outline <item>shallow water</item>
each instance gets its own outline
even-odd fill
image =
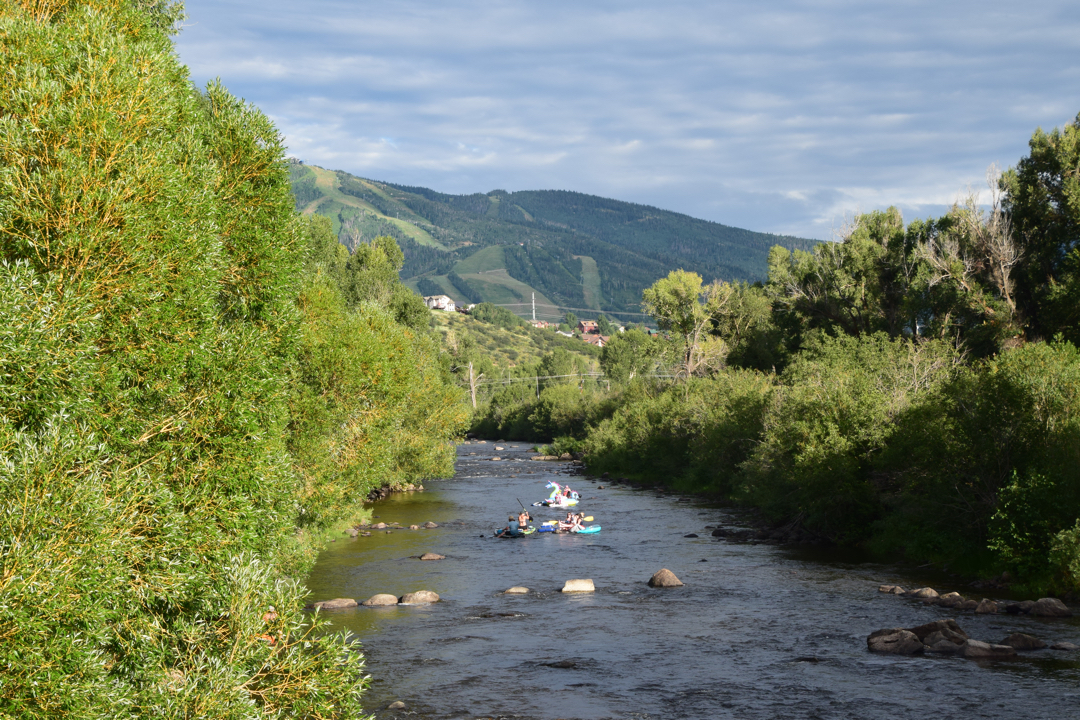
[[[322,554],[308,582],[315,600],[433,589],[443,601],[427,606],[352,609],[332,612],[333,622],[360,638],[374,682],[365,705],[381,718],[890,718],[919,715],[1037,719],[1080,718],[1080,654],[1042,650],[1016,661],[981,663],[950,657],[894,657],[869,654],[864,637],[877,628],[912,626],[953,616],[972,638],[996,642],[1015,631],[1080,644],[1080,621],[956,613],[876,592],[881,582],[982,596],[950,577],[897,566],[869,563],[849,553],[736,542],[711,537],[705,525],[741,526],[738,514],[691,499],[617,486],[564,474],[567,464],[529,461],[528,445],[487,443],[459,445],[456,477],[427,483],[425,492],[393,496],[374,505],[379,520],[407,525],[435,521],[440,528],[340,539]],[[490,536],[519,505],[546,497],[549,479],[569,483],[583,494],[580,508],[595,516],[603,531],[589,536],[538,534],[508,541]],[[645,581],[664,566],[687,584],[679,589],[650,589]],[[595,594],[564,595],[558,590],[570,578],[593,578]],[[558,517],[558,511],[530,507],[537,522]],[[528,596],[506,596],[500,592],[518,584],[533,590]],[[445,560],[425,563],[414,558],[428,551],[447,555]],[[406,710],[384,710],[395,699],[407,703]],[[550,666],[564,659],[574,663],[568,669]]]

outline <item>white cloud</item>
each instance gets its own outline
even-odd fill
[[[849,212],[898,204],[909,218],[945,209],[967,186],[981,186],[987,164],[1014,165],[1036,126],[1053,127],[1071,120],[1080,108],[1080,19],[1069,2],[1044,2],[1032,7],[996,0],[939,3],[922,0],[883,6],[850,0],[782,0],[768,5],[687,0],[658,4],[641,0],[440,2],[421,0],[379,4],[316,0],[303,3],[188,0],[189,26],[178,38],[180,54],[199,83],[219,76],[233,92],[258,104],[276,121],[295,156],[365,176],[455,192],[541,188],[571,189],[665,207],[740,227],[822,237]]]

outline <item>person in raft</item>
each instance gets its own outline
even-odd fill
[[[568,531],[572,529],[574,525],[575,520],[575,516],[572,511],[567,511],[565,520],[559,521],[558,526],[559,530]]]
[[[584,513],[579,513],[574,515],[573,514],[573,519],[572,526],[570,529],[571,532],[576,532],[584,529]]]
[[[518,528],[522,533],[528,529],[528,523],[531,519],[530,513],[526,510],[522,509],[521,513],[518,516]]]
[[[508,517],[508,525],[495,534],[495,537],[501,538],[508,537],[512,536],[512,525],[516,519],[512,515]]]

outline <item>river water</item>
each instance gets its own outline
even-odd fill
[[[461,444],[454,478],[426,483],[426,491],[392,496],[374,505],[375,522],[438,523],[438,529],[385,533],[334,542],[321,556],[308,582],[315,600],[432,590],[443,598],[436,605],[342,610],[330,614],[336,626],[351,631],[362,644],[373,681],[365,706],[380,718],[702,718],[889,718],[922,716],[1038,719],[1080,718],[1080,653],[1040,650],[1015,661],[979,663],[954,657],[895,657],[869,654],[864,638],[875,629],[916,625],[952,616],[971,637],[996,643],[1014,631],[1080,644],[1080,621],[953,612],[876,591],[882,582],[983,596],[947,575],[876,563],[835,551],[738,542],[712,537],[706,526],[742,527],[739,514],[694,499],[619,486],[568,474],[568,464],[531,461],[527,444]],[[546,481],[570,482],[583,496],[581,506],[604,530],[589,536],[538,534],[510,541],[490,537],[519,505],[547,497]],[[660,567],[672,570],[686,586],[654,590],[645,584]],[[559,592],[566,579],[592,578],[596,593],[567,595]],[[534,591],[524,597],[500,593],[518,584]],[[557,512],[531,507],[538,522],[557,517]],[[442,561],[418,561],[425,551],[446,555]],[[386,709],[400,699],[406,709]]]

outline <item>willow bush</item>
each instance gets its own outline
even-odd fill
[[[0,5],[0,413],[0,717],[280,717],[335,718],[356,716],[365,679],[361,654],[300,610],[307,592],[300,581],[324,532],[354,513],[370,486],[410,480],[446,469],[448,440],[460,427],[460,393],[449,389],[431,342],[376,307],[348,310],[307,258],[307,236],[294,213],[280,138],[268,118],[215,83],[200,93],[176,58],[169,35],[180,13],[177,3],[112,0],[24,0]],[[337,395],[309,418],[304,400],[314,387]]]

